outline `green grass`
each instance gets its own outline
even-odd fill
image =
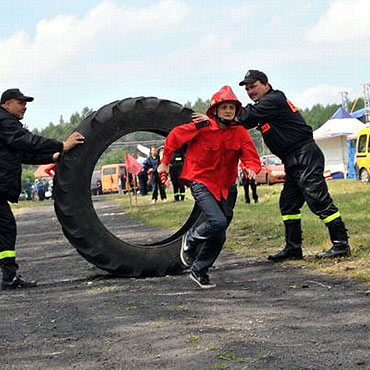
[[[344,259],[319,261],[313,258],[314,254],[324,250],[330,247],[329,235],[325,226],[305,205],[302,210],[303,246],[306,257],[304,261],[294,262],[287,262],[291,264],[302,265],[328,273],[339,274],[366,282],[370,282],[370,185],[351,180],[337,180],[328,182],[330,194],[341,213],[350,236],[350,243],[353,252],[352,257]],[[284,229],[279,210],[279,197],[283,184],[278,184],[271,186],[263,185],[258,187],[259,204],[245,204],[243,188],[239,186],[239,196],[234,212],[234,219],[229,228],[226,248],[236,253],[252,258],[266,258],[267,254],[274,252],[284,244]],[[174,202],[150,204],[150,197],[138,197],[138,205],[134,204],[130,212],[130,216],[143,221],[148,224],[174,231],[178,230],[184,223],[190,214],[194,203],[188,190],[186,202]],[[128,195],[119,200],[123,206],[129,208]],[[172,199],[171,194],[167,196]]]
[[[53,202],[54,201],[50,199],[39,202],[34,202],[30,200],[21,201],[18,203],[12,203],[10,204],[14,215],[18,215],[19,214],[26,209],[34,207],[41,204],[49,204]]]
[[[189,334],[186,338],[186,342],[189,343],[193,344],[196,343],[200,342],[200,336],[192,334]]]

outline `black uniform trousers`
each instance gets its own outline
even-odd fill
[[[255,202],[258,201],[257,188],[257,187],[256,183],[254,179],[250,179],[243,174],[243,185],[244,189],[245,201],[248,203],[250,203],[249,189],[250,186],[252,192],[252,196]]]
[[[144,170],[138,173],[139,184],[140,190],[140,194],[144,196],[145,195],[147,195],[148,191],[148,183],[147,185],[148,180],[148,176],[146,171]]]
[[[280,198],[280,209],[284,221],[289,220],[290,216],[293,219],[300,214],[300,210],[306,200],[311,211],[322,219],[326,224],[339,217],[340,215],[329,194],[326,181],[323,175],[324,169],[324,155],[315,142],[309,142],[283,160],[285,167],[286,176],[284,186]]]
[[[0,264],[3,274],[3,280],[11,280],[14,276],[18,266],[15,261],[15,248],[16,238],[17,232],[15,219],[9,204],[6,200],[0,200]]]
[[[179,200],[181,196],[183,198],[185,195],[185,187],[180,181],[180,177],[182,169],[182,164],[176,163],[170,166],[170,176],[174,191],[174,196],[176,200]]]

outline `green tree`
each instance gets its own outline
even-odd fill
[[[30,168],[28,168],[22,170],[21,182],[22,190],[25,190],[25,186],[28,179],[31,183],[34,183],[35,179],[34,173],[34,169]]]
[[[189,108],[195,111],[196,112],[202,113],[206,113],[207,110],[210,104],[210,100],[208,99],[204,101],[200,98],[199,97],[193,105],[189,100],[185,105],[185,107]]]
[[[59,121],[59,124],[56,125],[51,121],[48,126],[42,129],[34,129],[33,132],[34,134],[42,136],[59,140],[65,140],[77,127],[83,120],[94,111],[86,106],[81,112],[82,113],[77,112],[73,113],[67,123],[61,114]]]

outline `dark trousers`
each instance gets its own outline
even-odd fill
[[[18,267],[15,261],[15,245],[17,232],[15,219],[9,204],[6,200],[0,200],[0,264],[3,274],[3,280],[11,281],[15,274]]]
[[[196,256],[191,269],[202,275],[207,273],[208,270],[214,263],[221,251],[226,239],[226,231],[233,217],[233,209],[235,205],[237,194],[236,186],[232,186],[229,191],[228,198],[217,201],[210,191],[202,184],[193,182],[191,185],[191,191],[197,205],[206,217],[206,220],[194,229],[191,230],[188,240],[190,246],[198,249]]]
[[[249,187],[251,188],[253,200],[256,201],[258,200],[257,189],[256,183],[254,179],[251,179],[244,177],[243,181],[244,193],[245,197],[245,201],[250,204]]]
[[[144,196],[145,195],[147,195],[148,191],[148,186],[147,184],[148,180],[148,176],[146,171],[142,171],[138,173],[139,184],[140,190],[140,194]]]
[[[175,164],[176,165],[171,165],[170,170],[170,176],[174,191],[174,194],[175,200],[184,199],[185,193],[185,186],[179,181],[182,169],[182,166],[177,165]]]
[[[282,216],[300,215],[300,210],[306,200],[311,211],[323,220],[333,215],[338,212],[338,208],[333,203],[328,191],[326,181],[323,175],[324,169],[324,157],[319,147],[314,143],[309,143],[289,156],[284,161],[286,176],[284,186],[280,198],[280,208]]]

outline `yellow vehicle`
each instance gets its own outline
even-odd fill
[[[363,182],[369,182],[370,166],[370,127],[366,127],[368,128],[361,129],[358,134],[356,146],[356,168],[359,180]]]
[[[102,190],[104,194],[109,193],[114,193],[119,191],[119,179],[122,173],[124,176],[123,175],[124,179],[125,182],[126,174],[126,169],[124,165],[125,164],[111,164],[109,165],[103,165],[101,169],[101,174]]]

